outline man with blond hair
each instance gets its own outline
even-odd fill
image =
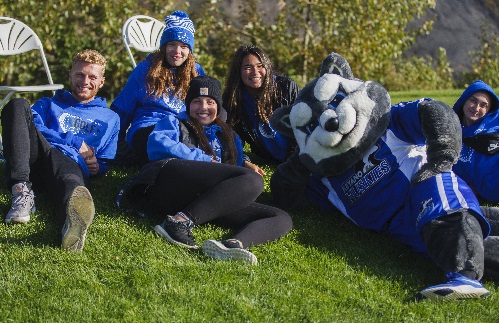
[[[87,187],[89,177],[100,176],[107,172],[106,160],[113,159],[115,155],[119,128],[119,117],[107,107],[106,99],[95,96],[105,81],[104,74],[107,60],[97,51],[88,49],[80,52],[74,56],[69,74],[70,91],[58,90],[52,98],[45,97],[39,100],[32,106],[24,99],[13,99],[4,107],[1,117],[7,184],[12,193],[12,205],[5,219],[5,223],[27,223],[30,219],[30,215],[35,212],[35,200],[34,191],[46,193],[55,204],[62,225],[62,248],[69,250],[82,251],[88,227],[92,223],[95,211],[93,199]]]

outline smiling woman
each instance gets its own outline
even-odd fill
[[[158,122],[148,139],[148,156],[151,162],[144,166],[137,177],[123,189],[119,196],[126,196],[135,209],[148,204],[150,212],[160,213],[165,220],[154,228],[157,233],[171,243],[189,248],[198,248],[190,232],[194,225],[211,222],[237,228],[241,231],[231,239],[220,241],[208,240],[203,245],[203,250],[209,257],[243,260],[251,264],[257,264],[256,256],[245,249],[250,246],[276,239],[288,232],[292,225],[291,219],[287,213],[276,208],[254,202],[263,189],[262,170],[255,165],[243,160],[243,152],[241,140],[233,131],[218,115],[222,106],[221,85],[218,80],[209,76],[198,76],[191,81],[185,100],[187,111],[176,116],[168,116]],[[147,189],[136,191],[130,187],[146,182]],[[165,212],[172,214],[165,217]]]
[[[165,19],[165,26],[160,41],[160,48],[151,54],[132,71],[125,86],[113,102],[110,108],[120,116],[119,150],[117,156],[117,163],[129,164],[134,156],[138,163],[142,165],[148,162],[147,151],[147,140],[155,125],[158,121],[169,115],[174,116],[185,111],[184,100],[190,80],[199,75],[204,75],[204,70],[195,60],[193,55],[194,45],[194,25],[185,12],[175,11]]]
[[[256,46],[250,45],[243,45],[235,52],[227,78],[223,99],[228,115],[227,121],[244,141],[249,143],[251,151],[270,161],[281,162],[287,159],[293,151],[296,144],[294,139],[283,136],[273,129],[268,121],[274,110],[282,106],[292,104],[296,98],[298,91],[298,85],[288,77],[274,75],[271,62],[263,50]]]

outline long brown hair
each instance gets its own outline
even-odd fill
[[[172,74],[171,70],[172,66],[167,62],[166,53],[167,43],[158,50],[151,54],[152,55],[150,68],[147,73],[147,94],[158,97],[167,92],[167,89],[171,89],[174,95],[183,100],[185,98],[189,84],[191,79],[197,76],[197,72],[195,66],[195,60],[191,52],[189,53],[185,62],[180,66],[175,68],[175,74]]]
[[[221,141],[223,149],[222,156],[222,163],[236,165],[237,163],[238,152],[236,148],[235,141],[235,134],[231,127],[223,121],[217,116],[213,123],[221,127],[222,131],[222,136]],[[216,156],[213,150],[208,141],[208,139],[204,131],[204,126],[197,120],[193,118],[189,117],[188,122],[191,126],[198,140],[198,145],[205,153],[209,155]]]
[[[266,75],[258,92],[258,96],[255,98],[257,109],[257,116],[260,121],[267,123],[269,118],[275,109],[280,106],[278,100],[280,96],[277,92],[277,87],[274,78],[274,74],[271,61],[262,49],[253,45],[243,45],[238,48],[234,55],[228,75],[226,78],[225,89],[222,97],[228,116],[227,122],[234,127],[240,120],[242,103],[241,96],[241,91],[244,86],[241,79],[241,69],[243,58],[250,54],[252,54],[259,58],[266,71]]]

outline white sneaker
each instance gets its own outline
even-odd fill
[[[5,220],[5,223],[27,223],[30,219],[30,214],[36,211],[33,191],[31,189],[31,183],[27,182],[16,183],[12,188],[12,203]]]
[[[62,230],[62,248],[67,250],[78,251],[82,251],[85,242],[86,234],[88,228],[92,222],[94,217],[95,211],[94,203],[91,194],[85,186],[79,186],[75,188],[70,197],[66,207],[66,220]]]
[[[475,298],[481,298],[490,295],[490,292],[482,285],[480,281],[468,278],[458,273],[451,272],[446,274],[448,280],[446,283],[429,287],[419,292],[416,296],[417,300],[427,299],[434,300],[441,300],[445,301],[450,300],[457,300]]]
[[[202,250],[208,257],[217,258],[223,260],[239,260],[251,265],[257,265],[257,259],[255,255],[249,251],[245,249],[239,248],[227,248],[225,245],[218,241],[212,240],[207,240],[203,243]]]

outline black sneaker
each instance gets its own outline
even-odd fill
[[[179,221],[174,219],[170,216],[167,216],[163,223],[154,227],[155,231],[166,240],[174,244],[193,249],[197,249],[198,245],[194,241],[191,231],[193,224],[191,221]]]

